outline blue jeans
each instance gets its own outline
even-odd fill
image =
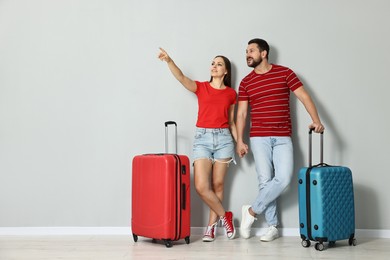
[[[254,157],[256,171],[259,184],[258,186],[259,192],[254,203],[252,205],[252,209],[256,214],[260,214],[264,213],[268,225],[278,225],[277,206],[276,200],[281,194],[291,181],[293,170],[293,147],[291,137],[251,137],[250,140],[251,147]]]

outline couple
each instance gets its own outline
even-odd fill
[[[241,82],[239,87],[237,113],[235,121],[235,105],[237,101],[237,94],[231,87],[231,65],[229,59],[220,55],[213,59],[210,70],[211,76],[210,80],[205,82],[195,81],[185,76],[170,57],[165,50],[160,48],[159,59],[166,62],[174,77],[187,89],[197,95],[198,101],[198,114],[195,138],[193,146],[194,174],[195,189],[203,201],[207,204],[210,209],[208,226],[203,238],[204,243],[214,241],[216,234],[216,226],[220,220],[225,229],[228,239],[234,239],[236,232],[232,212],[225,210],[222,204],[224,189],[224,181],[229,164],[234,160],[234,140],[236,144],[236,151],[240,157],[244,157],[248,152],[248,145],[244,143],[243,137],[249,105],[251,118],[250,143],[254,158],[259,187],[258,195],[251,205],[243,205],[242,210],[242,216],[240,229],[241,237],[250,238],[250,229],[257,215],[264,214],[269,227],[268,231],[261,237],[261,241],[272,241],[279,236],[277,228],[278,220],[276,205],[276,200],[290,182],[293,171],[293,148],[291,138],[292,130],[289,105],[289,96],[291,90],[305,107],[313,122],[308,126],[316,132],[322,132],[324,128],[318,115],[316,107],[300,81],[291,69],[268,62],[269,46],[267,42],[261,39],[253,39],[248,42],[246,53],[247,66],[254,68]]]

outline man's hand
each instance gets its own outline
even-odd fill
[[[313,129],[314,131],[314,132],[318,133],[322,133],[324,131],[325,127],[320,123],[313,123],[309,125],[309,129]]]

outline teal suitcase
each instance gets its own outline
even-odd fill
[[[355,221],[354,198],[352,174],[351,170],[347,167],[341,166],[331,166],[323,163],[323,133],[321,133],[320,156],[320,163],[316,165],[312,165],[312,130],[309,131],[309,167],[304,167],[300,169],[298,176],[299,218],[300,224],[300,234],[303,247],[310,247],[311,241],[315,241],[315,249],[321,251],[325,248],[324,242],[328,242],[330,246],[334,246],[337,240],[348,240],[349,245],[356,245],[355,232]]]

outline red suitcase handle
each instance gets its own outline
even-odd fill
[[[167,121],[163,124],[165,124],[165,153],[168,153],[168,126],[171,125],[175,125],[175,154],[177,154],[177,123],[173,121]]]

